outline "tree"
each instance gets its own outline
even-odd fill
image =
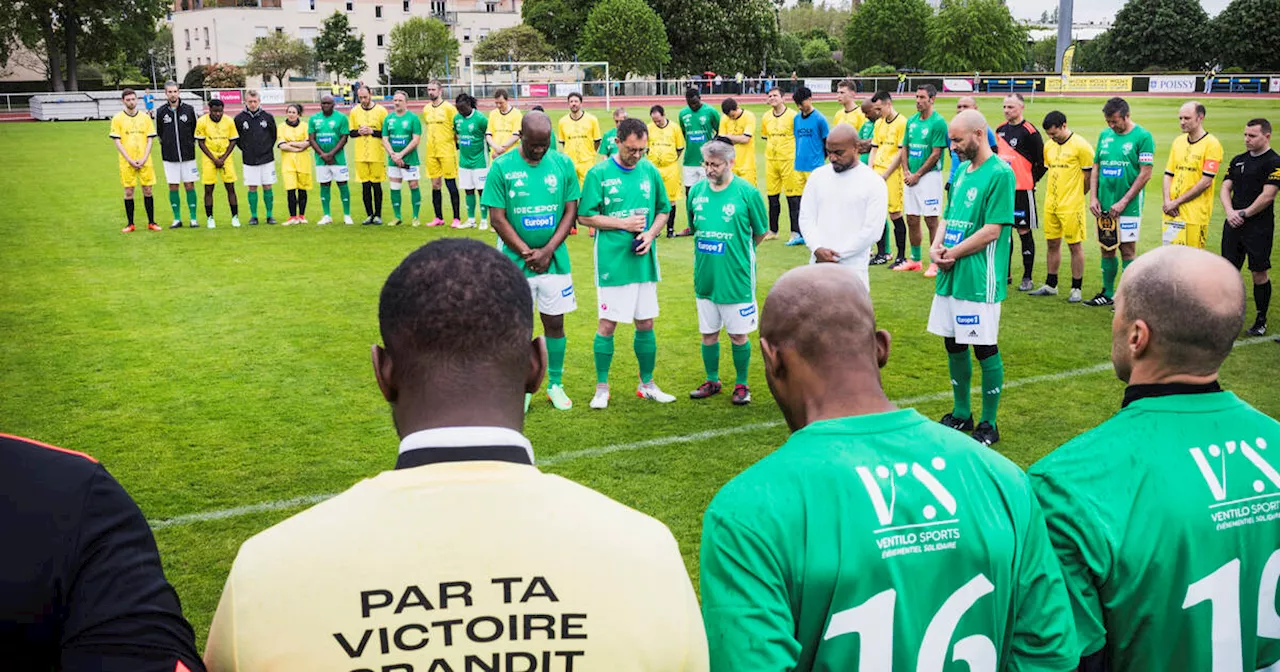
[[[108,87],[117,88],[124,83],[139,83],[147,80],[137,66],[122,52],[118,54],[112,61],[101,65],[104,78],[104,82]]]
[[[145,67],[143,72],[149,74],[151,66],[155,68],[155,78],[159,85],[176,77],[176,73],[173,66],[174,62],[174,45],[172,27],[168,24],[162,24],[156,33],[148,53],[140,56],[141,60],[136,64],[142,69],[144,65],[141,61],[145,61]]]
[[[1108,62],[1111,36],[1109,31],[1105,31],[1092,40],[1077,43],[1075,55],[1072,65],[1073,72],[1111,72],[1115,70]]]
[[[710,70],[720,73],[749,72],[762,66],[778,38],[776,7],[768,0],[704,0],[695,3],[688,0],[651,0],[650,4],[660,17],[666,29],[672,60],[667,69],[674,74],[695,74]],[[709,39],[712,35],[733,36],[733,48],[725,48],[723,40]],[[772,70],[774,64],[770,58],[769,65]]]
[[[275,77],[281,87],[289,71],[306,71],[311,68],[314,58],[314,52],[300,39],[292,37],[282,32],[274,32],[265,37],[257,39],[249,49],[245,71],[249,74],[263,76],[264,84],[269,84],[269,77]]]
[[[225,63],[215,63],[205,67],[204,86],[208,88],[241,88],[245,86],[245,74],[243,69],[233,64]]]
[[[1170,70],[1198,69],[1202,67],[1212,39],[1205,26],[1209,24],[1208,16],[1197,0],[1130,0],[1117,14],[1113,26],[1109,31],[1110,41],[1106,56],[1111,70],[1140,72],[1152,67]]]
[[[343,78],[354,79],[366,70],[367,64],[364,55],[364,34],[353,34],[348,17],[343,13],[335,10],[333,14],[323,21],[321,29],[314,42],[314,49],[317,62],[326,72],[335,75],[335,81],[340,82]]]
[[[388,62],[390,75],[394,80],[425,81],[437,76],[446,74],[458,65],[460,49],[457,39],[452,36],[448,27],[437,18],[413,17],[394,26],[389,33]]]
[[[601,0],[589,14],[582,32],[582,56],[584,60],[608,61],[613,73],[624,79],[628,74],[649,75],[659,72],[671,59],[671,50],[661,17],[642,0]]]
[[[878,64],[887,64],[902,68],[918,67],[923,59],[927,42],[927,24],[933,12],[925,0],[868,0],[861,4],[850,20],[846,29],[844,57],[846,64],[856,70]]]
[[[788,73],[798,68],[804,59],[803,50],[804,44],[796,33],[782,33],[779,38],[769,56],[769,71],[781,73]]]
[[[925,62],[927,68],[940,72],[1008,72],[1021,70],[1025,62],[1027,37],[1027,29],[1015,20],[1002,0],[945,0],[939,12],[928,20],[928,45]]]
[[[847,6],[834,7],[823,4],[815,5],[798,5],[784,8],[778,14],[780,31],[800,33],[808,35],[815,30],[820,30],[837,42],[842,42],[845,28],[852,14]],[[838,48],[837,44],[833,50]]]
[[[554,58],[570,60],[578,53],[580,38],[584,23],[583,17],[588,15],[595,4],[595,0],[528,0],[522,4],[522,23],[537,30],[542,34],[549,45]]]
[[[1031,66],[1032,70],[1042,72],[1054,70],[1056,63],[1056,44],[1057,40],[1056,36],[1051,36],[1034,41],[1031,46]]]
[[[817,59],[823,59],[830,60],[831,56],[832,50],[826,41],[822,39],[812,39],[803,43],[802,50],[802,56],[805,61],[811,61]]]
[[[840,49],[841,43],[837,37],[820,28],[813,28],[799,33],[800,40],[806,44],[814,40],[821,40],[826,44],[829,51],[834,51]]]
[[[1234,0],[1213,20],[1213,30],[1216,62],[1222,65],[1241,68],[1249,72],[1280,72],[1280,50],[1274,47],[1280,44],[1280,24],[1275,20],[1280,14],[1280,0]],[[1268,48],[1261,45],[1273,45]]]
[[[473,59],[477,61],[544,61],[552,58],[552,49],[542,34],[533,27],[521,24],[493,32],[474,47]],[[518,80],[520,67],[516,73]]]
[[[205,87],[207,71],[209,66],[199,65],[190,69],[183,78],[181,85],[183,89],[201,89]]]

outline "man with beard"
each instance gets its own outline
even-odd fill
[[[825,145],[829,162],[814,170],[808,179],[801,203],[800,225],[811,253],[810,263],[836,263],[852,269],[865,287],[869,289],[868,265],[871,247],[882,238],[884,215],[888,206],[888,185],[868,165],[860,162],[859,154],[865,143],[859,140],[858,131],[848,124],[839,124],[832,128]]]

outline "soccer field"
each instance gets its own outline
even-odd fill
[[[393,466],[398,441],[372,376],[368,348],[378,341],[377,300],[384,278],[409,251],[431,239],[465,235],[492,241],[492,232],[352,226],[231,228],[224,193],[216,194],[220,228],[125,234],[114,148],[107,137],[108,122],[0,124],[0,145],[11,164],[0,176],[5,205],[0,211],[0,430],[90,453],[111,469],[154,523],[166,570],[202,643],[237,546],[245,539],[325,496]],[[596,324],[590,238],[583,234],[569,239],[580,310],[567,316],[568,350],[564,379],[575,409],[558,413],[539,395],[527,418],[526,431],[544,468],[593,487],[668,524],[676,535],[696,586],[701,515],[719,486],[786,440],[787,431],[766,387],[757,347],[749,379],[755,402],[744,408],[730,406],[728,393],[696,403],[685,394],[704,380],[692,291],[692,239],[660,240],[662,316],[657,319],[657,383],[680,399],[666,406],[634,398],[636,371],[629,326],[619,327],[612,373],[613,401],[605,412],[587,409],[594,383],[591,341]],[[1111,311],[1067,304],[1064,296],[1037,299],[1012,290],[1003,310],[1001,342],[1008,390],[1003,396],[997,450],[1024,466],[1114,413],[1124,387],[1109,369]],[[925,332],[933,283],[917,274],[871,268],[871,289],[880,325],[893,334],[893,351],[882,378],[889,397],[935,418],[951,409],[947,365],[941,339]],[[1224,368],[1223,384],[1267,414],[1280,417],[1280,347],[1268,338],[1243,341]],[[1160,175],[1177,125],[1177,100],[1133,98],[1133,117],[1157,138],[1156,175],[1148,187],[1140,252],[1159,245]],[[1275,112],[1274,100],[1211,100],[1205,127],[1222,141],[1228,158],[1241,151],[1244,121]],[[1100,99],[1040,97],[1027,105],[1027,117],[1038,125],[1052,108],[1066,112],[1071,128],[1094,143],[1103,125]],[[807,262],[808,251],[764,243],[759,254],[759,299],[781,273]],[[1100,288],[1097,245],[1089,234],[1084,290],[1087,298]],[[998,98],[980,101],[993,127],[1001,122]],[[1044,240],[1038,230],[1036,282],[1044,280]],[[1218,250],[1222,212],[1218,204],[1208,248]],[[722,339],[721,376],[733,376],[727,340]],[[168,226],[167,197],[157,190],[157,219]],[[942,98],[937,107],[948,118],[954,114],[954,99]],[[283,193],[276,200],[275,217],[288,217]],[[310,198],[312,223],[319,217],[318,190]],[[353,189],[354,217],[363,218],[358,189]],[[911,98],[898,102],[899,113],[915,113]],[[248,218],[244,187],[238,184],[243,222]],[[423,194],[424,219],[430,219],[430,195]],[[667,112],[673,119],[681,105],[673,100]],[[763,179],[763,141],[756,145]],[[1070,274],[1064,257],[1062,286]],[[830,118],[832,103],[818,106]]]

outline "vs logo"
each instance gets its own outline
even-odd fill
[[[1263,437],[1257,437],[1251,445],[1248,441],[1227,441],[1221,446],[1215,444],[1208,446],[1207,451],[1199,447],[1193,448],[1189,451],[1200,473],[1205,480],[1216,502],[1225,502],[1228,496],[1228,457],[1238,453],[1256,472],[1250,486],[1252,492],[1236,494],[1250,499],[1254,495],[1267,495],[1280,496],[1280,474],[1259,452],[1267,449],[1268,443]],[[1230,461],[1235,464],[1241,464],[1238,458]],[[1239,476],[1229,482],[1236,483]]]
[[[919,463],[895,463],[891,468],[880,464],[873,469],[860,465],[855,469],[870,498],[879,525],[883,528],[894,524],[898,500],[899,488],[913,481],[924,487],[936,503],[924,505],[920,512],[927,521],[934,521],[939,515],[939,506],[950,516],[956,515],[958,501],[938,479],[934,472],[943,472],[947,465],[942,457],[934,457],[927,468]],[[886,499],[885,485],[889,494]]]

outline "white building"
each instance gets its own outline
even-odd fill
[[[356,79],[374,84],[385,73],[390,31],[399,22],[414,16],[438,18],[446,23],[459,43],[462,63],[450,68],[454,79],[467,79],[474,46],[491,32],[521,23],[520,0],[175,0],[172,15],[175,63],[179,81],[194,67],[221,62],[243,65],[253,41],[274,31],[296,36],[310,45],[320,32],[324,20],[336,11],[346,14],[355,33],[364,35],[367,70]],[[246,83],[253,86],[261,84],[257,77]]]

